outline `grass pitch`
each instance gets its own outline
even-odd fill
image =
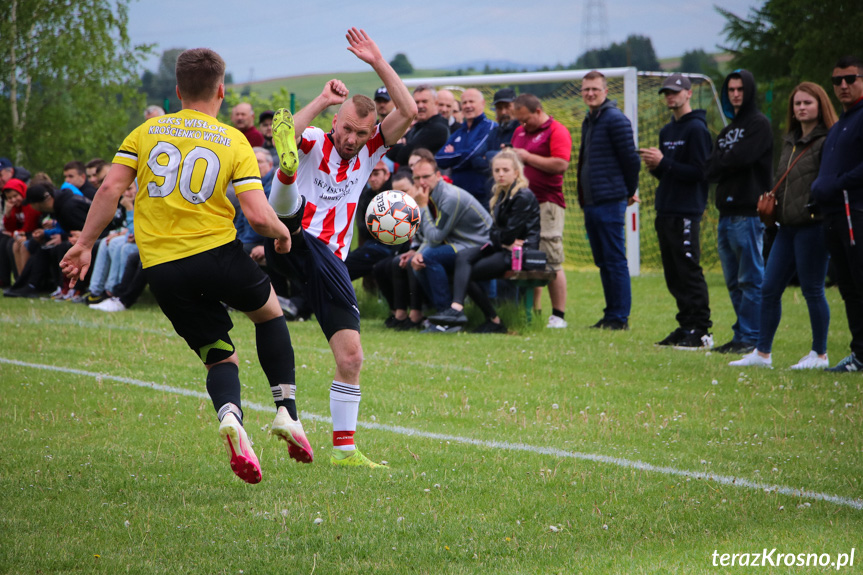
[[[372,458],[390,462],[384,472],[333,469],[328,462],[330,436],[328,391],[333,365],[327,345],[315,322],[289,324],[296,349],[298,401],[317,460],[309,466],[291,461],[284,445],[265,435],[274,414],[266,382],[254,355],[254,328],[239,314],[232,335],[240,353],[247,426],[261,462],[265,479],[257,487],[244,484],[230,472],[211,403],[205,397],[204,370],[149,298],[127,313],[103,314],[79,305],[36,300],[0,300],[0,495],[0,573],[700,573],[728,571],[714,564],[713,553],[755,553],[776,548],[778,553],[856,553],[851,573],[861,571],[863,375],[787,371],[810,347],[808,315],[798,287],[786,291],[783,320],[774,345],[774,370],[731,368],[727,356],[656,348],[652,345],[673,329],[675,308],[659,274],[634,278],[632,331],[611,333],[586,328],[601,317],[602,296],[596,272],[569,273],[568,330],[545,330],[539,320],[527,326],[516,307],[503,310],[511,335],[426,335],[385,331],[378,302],[363,297],[365,362],[358,445]],[[708,274],[717,345],[730,339],[733,316],[720,274]],[[833,314],[828,347],[833,364],[847,353],[848,335],[843,306],[835,288],[827,291]],[[835,568],[768,566],[759,572],[835,572]],[[700,480],[698,473],[714,474],[735,482]]]

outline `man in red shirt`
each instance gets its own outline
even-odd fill
[[[564,260],[563,239],[565,201],[563,193],[564,174],[569,166],[571,156],[572,140],[569,130],[562,124],[551,117],[543,110],[541,100],[532,94],[522,94],[513,101],[513,116],[521,125],[515,130],[511,143],[524,165],[524,173],[540,205],[541,231],[540,249],[546,253],[549,267],[555,271],[557,276],[548,285],[553,314],[549,317],[547,328],[564,328],[568,325],[564,318],[567,292],[566,279],[562,266]],[[539,297],[541,292],[538,287],[535,302]]]
[[[231,124],[242,133],[247,139],[252,147],[264,147],[264,137],[257,129],[254,124],[255,117],[251,104],[245,102],[241,102],[232,109],[231,120]]]

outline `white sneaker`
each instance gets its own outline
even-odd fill
[[[729,363],[730,366],[744,367],[745,366],[755,366],[772,368],[772,357],[764,358],[758,354],[758,350],[755,350],[750,353],[745,355],[740,359]]]
[[[800,359],[799,362],[789,368],[792,369],[797,370],[808,369],[823,369],[829,367],[829,361],[827,357],[822,359],[815,351],[810,351],[807,355]]]
[[[290,457],[301,463],[311,463],[313,460],[313,451],[307,439],[301,421],[293,419],[285,407],[279,407],[274,421],[270,430],[270,434],[286,441]]]
[[[549,328],[556,328],[558,329],[565,328],[569,325],[565,320],[555,315],[550,315],[546,327]]]
[[[113,297],[96,304],[92,304],[88,306],[89,308],[106,312],[118,312],[127,310],[126,306],[117,297]]]

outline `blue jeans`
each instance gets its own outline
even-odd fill
[[[757,350],[770,354],[774,337],[780,321],[782,308],[781,303],[782,294],[796,271],[798,276],[802,292],[808,307],[813,340],[811,349],[819,354],[825,354],[826,350],[830,313],[824,290],[825,279],[829,258],[822,225],[799,226],[780,226],[766,264],[762,291],[761,322]]]
[[[453,272],[456,255],[455,250],[449,245],[445,244],[425,249],[422,253],[426,268],[414,272],[421,286],[439,312],[450,308],[452,297],[448,275]]]
[[[110,244],[106,245],[104,239],[98,240],[99,247],[91,269],[90,276],[89,291],[95,295],[100,295],[105,289],[105,285],[107,281],[110,269],[110,261],[109,248]]]
[[[763,225],[757,216],[722,216],[718,224],[718,251],[723,270],[725,281],[737,319],[733,327],[734,334],[733,341],[753,345],[758,342],[759,334],[762,281],[764,273],[764,265],[762,253],[763,241]]]
[[[584,206],[585,225],[595,264],[599,268],[605,299],[604,320],[627,322],[631,307],[631,284],[625,250],[625,222],[626,200],[595,205]]]

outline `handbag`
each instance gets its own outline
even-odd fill
[[[766,226],[771,228],[776,226],[776,207],[777,205],[776,192],[784,181],[796,163],[814,143],[814,141],[802,151],[790,164],[788,168],[776,184],[771,191],[763,193],[759,198],[757,204],[757,212],[762,222]]]
[[[522,257],[522,270],[545,270],[547,263],[547,256],[545,252],[540,250],[524,249]]]

